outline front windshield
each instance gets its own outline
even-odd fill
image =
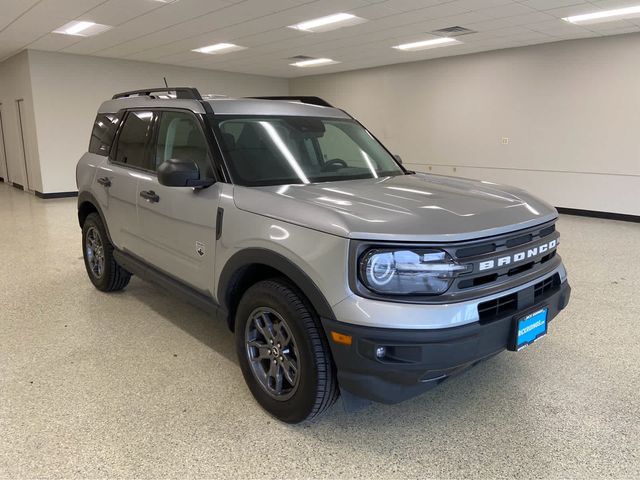
[[[405,173],[392,157],[363,127],[353,120],[306,117],[278,116],[259,116],[253,117],[222,116],[216,117],[221,146],[235,183],[246,186],[301,184],[340,180],[374,178],[399,175]]]

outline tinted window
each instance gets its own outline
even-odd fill
[[[236,182],[248,186],[306,183],[371,178],[399,175],[405,173],[393,158],[361,125],[351,120],[305,117],[254,117],[244,118],[218,116],[218,127],[223,151]]]
[[[107,156],[109,153],[117,128],[120,119],[119,114],[109,113],[107,114],[98,114],[94,123],[89,146],[89,152],[92,153]]]
[[[154,114],[149,111],[132,111],[126,116],[118,141],[115,160],[116,162],[132,166],[138,168],[151,169],[147,147],[148,140],[152,131],[152,122]]]
[[[155,154],[155,168],[163,162],[170,159],[191,160],[197,163],[202,178],[213,177],[213,170],[209,155],[209,149],[205,138],[199,126],[197,119],[191,114],[184,112],[162,112]]]

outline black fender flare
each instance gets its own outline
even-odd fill
[[[113,242],[110,234],[109,229],[105,216],[99,203],[92,193],[87,191],[83,191],[78,193],[78,221],[82,229],[82,224],[80,216],[80,206],[85,203],[90,203],[96,210],[100,216],[108,237],[110,243],[113,245]]]
[[[224,266],[220,275],[217,288],[217,300],[228,311],[228,294],[235,275],[244,268],[253,265],[263,265],[277,270],[290,279],[293,284],[305,295],[321,318],[336,319],[329,303],[313,280],[296,264],[284,256],[271,250],[263,248],[248,248],[239,251],[230,257]]]

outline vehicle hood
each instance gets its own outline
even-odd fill
[[[336,235],[354,239],[449,242],[496,235],[537,225],[557,218],[557,212],[552,206],[519,189],[486,182],[429,174],[410,174],[391,177],[310,184],[261,187],[234,187],[234,200],[237,207],[243,210]]]

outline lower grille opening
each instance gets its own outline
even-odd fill
[[[478,310],[480,323],[487,323],[497,318],[508,314],[517,310],[517,294],[515,293],[509,295],[485,302],[478,304]]]
[[[534,287],[534,298],[537,299],[546,295],[557,289],[560,285],[560,279],[559,274],[556,274],[538,283]]]
[[[482,324],[488,323],[499,318],[507,316],[512,313],[515,313],[518,309],[518,297],[516,292],[496,299],[480,303],[478,306],[479,322]],[[553,293],[560,288],[561,283],[559,274],[556,274],[527,288],[533,289],[535,301],[539,301]]]

